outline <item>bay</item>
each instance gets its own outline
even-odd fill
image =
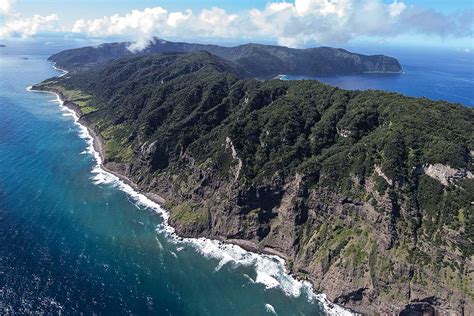
[[[310,76],[288,75],[281,76],[283,80],[299,80],[304,79],[317,80],[343,89],[358,90],[366,90],[370,89],[401,93],[409,96],[424,97],[434,100],[442,100],[462,104],[468,106],[474,106],[474,54],[470,52],[458,51],[445,51],[408,50],[397,49],[382,52],[395,57],[400,61],[404,72],[399,74],[365,74],[334,76]],[[365,53],[374,53],[373,50]]]

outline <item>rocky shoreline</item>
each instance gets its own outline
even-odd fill
[[[100,155],[101,159],[100,167],[105,171],[115,176],[139,193],[144,195],[151,200],[161,206],[165,205],[166,200],[162,197],[155,193],[149,192],[142,189],[128,177],[109,167],[104,163],[105,159],[104,151],[105,143],[103,139],[90,125],[84,118],[78,107],[75,103],[68,101],[60,91],[52,89],[50,90],[35,90],[38,91],[49,92],[57,95],[66,107],[73,111],[79,119],[77,122],[86,127],[93,140],[94,150]],[[261,247],[249,240],[239,239],[227,239],[222,237],[220,238],[216,238],[216,240],[227,243],[237,245],[248,251],[260,254],[275,255],[287,261],[288,257],[283,253],[270,247]],[[197,238],[201,236],[193,236]],[[296,277],[298,276],[294,275],[292,276]]]
[[[104,139],[91,127],[89,122],[84,117],[80,110],[79,106],[65,98],[61,91],[52,88],[44,89],[37,86],[32,86],[27,90],[32,91],[50,93],[56,95],[59,101],[76,115],[78,123],[86,128],[89,134],[92,138],[92,144],[95,152],[97,152],[100,158],[100,162],[99,167],[106,172],[111,174],[140,194],[142,194],[155,203],[163,207],[165,204],[166,200],[157,194],[142,189],[128,177],[115,170],[108,168],[106,163],[104,163],[105,159],[104,149],[105,145]],[[247,251],[258,254],[274,256],[281,258],[284,262],[289,274],[297,280],[310,282],[314,288],[314,283],[309,278],[302,278],[298,275],[288,266],[289,262],[289,257],[284,253],[268,246],[263,247],[249,240],[241,239],[231,239],[218,236],[212,236],[215,238],[205,237],[205,238],[218,241],[224,243],[238,246]],[[337,305],[325,298],[323,304],[330,312]],[[343,309],[345,312],[358,315],[358,313],[350,308],[341,306],[337,309]],[[203,236],[181,236],[178,232],[177,235],[183,238],[198,238]],[[335,314],[340,315],[336,310]]]

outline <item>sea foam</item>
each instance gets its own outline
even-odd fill
[[[129,195],[137,205],[152,209],[162,217],[163,223],[155,230],[159,233],[164,233],[169,240],[177,244],[187,244],[195,248],[197,252],[206,257],[220,260],[215,270],[218,271],[227,264],[238,266],[253,266],[256,272],[255,280],[249,276],[245,275],[253,283],[260,283],[267,289],[280,288],[286,295],[296,297],[305,294],[311,302],[319,303],[328,315],[352,315],[352,313],[342,307],[332,303],[328,300],[325,294],[316,294],[311,284],[307,281],[298,280],[289,274],[283,259],[275,255],[259,254],[247,251],[239,246],[205,238],[182,238],[177,235],[173,227],[168,224],[169,213],[157,203],[137,191],[114,175],[108,172],[102,168],[102,159],[99,153],[94,149],[94,140],[87,127],[81,124],[77,115],[73,110],[65,106],[58,94],[54,93],[56,97],[56,101],[63,110],[71,115],[79,129],[79,137],[85,140],[87,145],[85,152],[93,156],[95,163],[91,171],[93,175],[91,179],[95,185],[112,185]],[[270,311],[270,305],[265,307]],[[31,87],[27,89],[32,92]],[[67,71],[60,75],[65,75]]]
[[[273,306],[272,305],[267,303],[268,304],[265,304],[266,311],[272,314],[277,315],[277,314]]]

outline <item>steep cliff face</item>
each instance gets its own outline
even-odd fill
[[[376,189],[376,181],[381,181],[375,173],[360,184],[360,179],[354,179],[354,185],[365,197],[358,199],[323,188],[314,188],[299,174],[286,179],[275,179],[266,186],[255,188],[244,188],[234,180],[238,163],[230,167],[226,176],[216,175],[217,169],[197,165],[195,160],[190,157],[182,157],[171,169],[161,173],[150,182],[145,181],[131,169],[125,174],[141,184],[142,189],[160,194],[167,201],[165,205],[171,212],[171,223],[180,235],[192,237],[202,236],[224,240],[247,240],[252,242],[262,251],[270,249],[287,259],[290,270],[300,278],[310,280],[318,291],[326,293],[331,300],[361,313],[396,312],[418,308],[423,311],[449,312],[470,314],[473,310],[472,291],[473,264],[471,255],[467,255],[460,250],[459,243],[471,243],[464,235],[465,225],[455,229],[444,223],[435,236],[428,234],[428,226],[435,222],[426,210],[408,206],[410,202],[405,196],[389,196],[398,190],[381,192]],[[463,204],[468,209],[459,209],[458,217],[472,211],[467,200]],[[105,164],[118,172],[123,172],[123,168]]]
[[[230,66],[243,77],[273,77],[280,74],[319,75],[351,74],[368,72],[391,73],[399,73],[403,71],[399,62],[394,58],[382,55],[374,55],[370,56],[349,52],[343,49],[324,47],[305,49],[296,49],[279,46],[255,44],[247,44],[233,47],[166,41],[157,39],[143,51],[135,52],[128,50],[129,43],[115,43],[103,44],[97,47],[85,47],[63,51],[48,58],[61,68],[71,71],[80,71],[98,67],[106,62],[123,57],[137,55],[145,55],[155,53],[193,53],[206,51],[227,61]]]
[[[242,80],[225,61],[206,53],[185,55],[173,54],[136,57],[113,62],[98,71],[47,80],[35,88],[59,91],[76,105],[84,118],[103,138],[106,167],[129,178],[144,190],[162,196],[169,211],[171,224],[184,236],[203,236],[233,241],[244,240],[258,249],[271,251],[284,257],[293,273],[312,282],[317,290],[326,293],[335,302],[366,313],[411,311],[418,310],[473,314],[473,203],[474,190],[472,150],[474,146],[474,110],[460,106],[376,91],[357,92],[340,90],[314,81],[295,82]]]

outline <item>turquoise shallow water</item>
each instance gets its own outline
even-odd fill
[[[275,312],[281,315],[322,315],[322,308],[307,287],[284,274],[281,262],[274,258],[257,256],[232,247],[223,250],[215,243],[203,241],[187,242],[175,242],[166,231],[162,217],[156,210],[127,193],[113,178],[108,177],[95,168],[96,163],[88,148],[88,140],[69,112],[59,106],[53,95],[26,91],[25,87],[59,73],[44,59],[59,47],[38,49],[9,47],[3,50],[0,62],[0,314],[11,312],[17,314],[38,313],[69,314],[79,312],[105,314],[216,315],[266,315]]]

